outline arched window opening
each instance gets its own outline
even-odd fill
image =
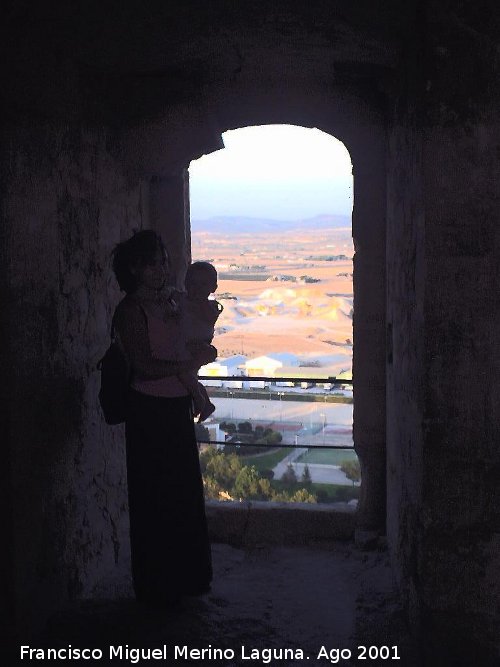
[[[219,443],[202,455],[209,497],[332,502],[358,498],[359,463],[352,447],[352,323],[353,319],[352,166],[349,154],[342,142],[319,130],[288,125],[269,125],[231,130],[223,134],[224,149],[193,161],[189,167],[192,259],[210,261],[218,271],[218,287],[215,296],[225,308],[216,323],[214,343],[220,352],[216,362],[202,368],[199,374],[212,378],[204,381],[216,410],[211,419],[198,426],[199,439]],[[234,477],[229,484],[223,462],[234,468]]]

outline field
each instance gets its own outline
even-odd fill
[[[353,451],[337,450],[319,449],[311,448],[296,461],[301,463],[314,464],[331,465],[340,466],[344,460],[357,460],[357,454]]]
[[[210,260],[220,272],[216,297],[225,307],[217,323],[215,343],[221,357],[239,353],[251,357],[277,352],[291,352],[299,357],[301,365],[326,368],[336,373],[351,368],[352,346],[352,256],[353,252],[350,228],[310,229],[285,233],[262,232],[221,234],[192,230],[193,259]]]

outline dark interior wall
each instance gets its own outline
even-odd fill
[[[498,333],[500,322],[498,303],[500,244],[498,198],[500,139],[497,111],[486,100],[478,117],[466,118],[450,127],[428,128],[424,143],[424,170],[426,227],[425,236],[427,285],[425,304],[425,383],[423,496],[420,577],[425,618],[434,627],[457,638],[456,643],[461,646],[465,632],[471,659],[476,653],[475,641],[479,644],[487,637],[500,649],[498,638],[500,614],[496,601],[500,598],[500,527],[498,509],[500,502],[498,479],[500,468],[500,414],[497,396],[500,377]],[[494,73],[495,86],[499,73],[497,69]]]
[[[95,367],[107,344],[111,309],[120,297],[110,270],[110,254],[114,244],[144,223],[141,200],[149,193],[143,184],[128,185],[118,164],[107,151],[107,132],[79,127],[35,123],[27,127],[7,127],[2,139],[3,220],[5,264],[1,267],[7,287],[2,305],[3,315],[8,317],[8,371],[4,379],[9,419],[8,437],[12,490],[16,497],[12,504],[14,534],[3,538],[11,545],[17,613],[23,627],[35,627],[41,616],[66,597],[89,596],[119,568],[128,568],[126,489],[122,429],[104,426],[97,405],[98,373]]]
[[[459,648],[466,636],[471,658],[476,654],[476,645],[488,638],[498,646],[500,615],[496,602],[500,597],[500,527],[498,511],[500,496],[498,481],[500,470],[500,414],[497,398],[500,377],[498,333],[500,322],[498,305],[500,241],[498,222],[498,197],[500,138],[498,121],[472,119],[452,128],[428,129],[424,142],[425,236],[427,286],[425,304],[425,346],[424,435],[422,488],[423,500],[419,550],[421,557],[419,576],[425,623],[454,638]]]
[[[395,566],[394,571],[406,600],[413,622],[418,624],[420,615],[418,556],[419,549],[418,540],[422,516],[423,419],[425,375],[423,365],[424,352],[425,238],[424,214],[421,200],[422,132],[407,119],[408,124],[391,126],[388,141],[387,200],[387,336],[386,353],[387,377],[387,534]]]
[[[499,31],[499,14],[493,3],[483,3],[480,12],[467,3],[450,12],[436,2],[427,4],[427,13],[421,17],[425,30],[417,35],[413,58],[407,61],[406,77],[411,83],[401,87],[389,144],[390,158],[388,176],[388,321],[392,326],[388,338],[388,460],[389,538],[403,590],[409,600],[413,621],[427,641],[423,643],[426,660],[442,663],[496,665],[498,660],[499,541],[498,506],[499,437],[500,413],[495,396],[499,378],[498,309],[499,260],[498,192],[499,172],[499,64],[495,46]]]
[[[386,512],[386,381],[385,373],[386,319],[386,135],[385,118],[382,114],[376,123],[365,126],[355,123],[352,139],[352,158],[354,166],[354,201],[352,221],[355,254],[353,260],[354,313],[353,320],[353,366],[354,392],[353,433],[354,445],[360,461],[362,477],[362,483],[357,515],[357,540],[363,539],[363,532],[371,540],[374,534],[385,534]]]

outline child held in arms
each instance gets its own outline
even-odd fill
[[[185,292],[180,304],[180,313],[181,331],[183,335],[186,349],[191,354],[195,354],[200,347],[204,347],[212,342],[214,335],[214,326],[224,307],[219,302],[208,298],[217,288],[217,272],[212,264],[202,261],[198,261],[191,264],[188,268],[185,280]],[[194,411],[199,421],[203,421],[215,411],[215,407],[210,400],[205,387],[197,380],[197,371],[180,375],[179,378],[190,392],[193,399]]]

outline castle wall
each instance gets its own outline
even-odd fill
[[[499,379],[498,308],[496,296],[499,282],[498,181],[499,130],[498,115],[498,59],[492,56],[492,15],[488,11],[472,16],[443,13],[438,3],[431,4],[426,18],[424,38],[418,34],[412,57],[407,61],[406,80],[413,82],[403,90],[394,111],[395,125],[390,129],[388,184],[388,453],[389,543],[414,628],[427,640],[422,643],[425,659],[448,664],[496,664],[498,653],[498,568],[499,564],[498,489],[495,481],[499,470],[498,434],[500,415],[494,391]]]
[[[7,370],[2,387],[9,420],[6,429],[13,496],[10,521],[15,533],[5,540],[11,548],[16,614],[26,628],[35,626],[41,609],[48,610],[67,597],[92,596],[106,579],[112,582],[116,570],[129,568],[128,525],[125,464],[122,427],[107,428],[101,417],[97,399],[99,376],[96,366],[108,343],[111,311],[121,297],[110,271],[110,254],[115,244],[143,225],[148,188],[146,183],[128,184],[119,165],[107,151],[107,131],[36,122],[28,127],[7,127],[2,138],[3,221],[3,278],[2,314],[8,329],[3,357]]]

